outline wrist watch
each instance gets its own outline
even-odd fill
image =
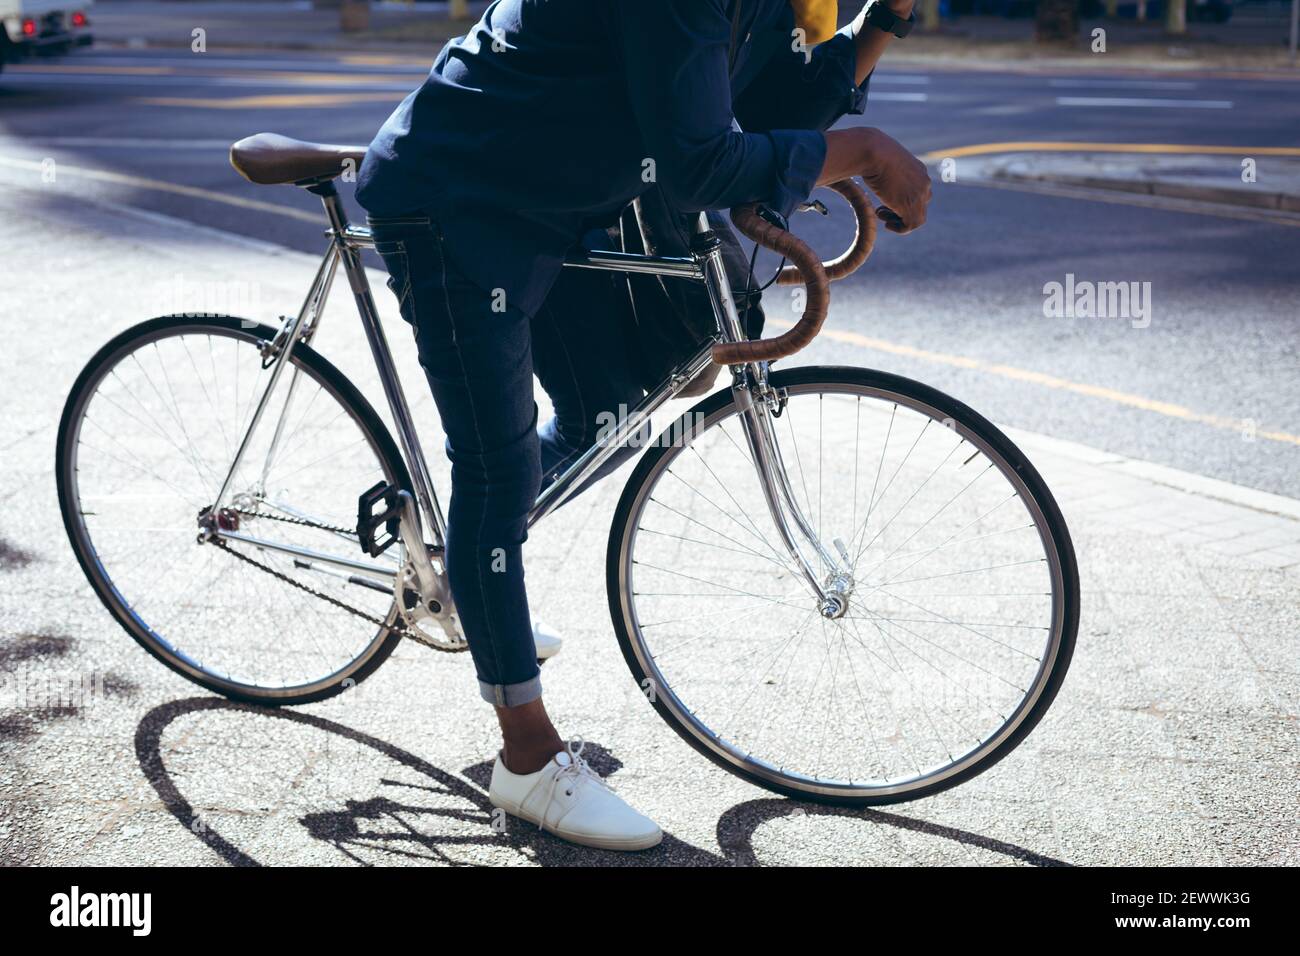
[[[896,14],[881,0],[869,0],[865,9],[865,22],[900,39],[909,35],[915,24],[915,15],[914,11],[905,19]]]

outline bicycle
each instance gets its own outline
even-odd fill
[[[660,716],[694,748],[723,768],[771,791],[834,804],[881,804],[913,799],[956,785],[998,762],[1037,725],[1061,686],[1073,651],[1079,612],[1078,574],[1068,530],[1044,481],[1009,439],[976,412],[931,387],[885,372],[851,367],[770,368],[814,339],[828,311],[830,282],[863,264],[875,238],[870,202],[859,185],[835,184],[858,218],[854,245],[827,265],[761,206],[732,210],[739,231],[788,259],[779,281],[807,285],[807,308],[799,322],[778,338],[746,340],[716,236],[699,215],[687,257],[665,257],[606,251],[575,252],[566,267],[684,278],[707,285],[717,333],[539,495],[529,525],[552,512],[666,403],[714,363],[728,368],[731,381],[685,413],[642,453],[618,501],[609,536],[606,583],[614,630],[632,676]],[[136,641],[175,672],[226,697],[275,706],[321,701],[365,679],[404,637],[444,652],[465,649],[442,564],[446,525],[361,262],[371,232],[348,221],[334,181],[365,149],[319,145],[263,133],[233,144],[231,163],[254,183],[299,185],[321,198],[329,246],[302,306],[277,329],[228,316],[170,314],[127,329],[100,349],[77,378],[60,421],[56,470],[61,510],[74,551],[99,598]],[[311,343],[340,263],[349,282],[397,434],[396,442],[367,399]]]

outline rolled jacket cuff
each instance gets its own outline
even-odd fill
[[[839,83],[844,92],[844,99],[841,104],[840,115],[850,114],[859,115],[865,112],[871,74],[860,85],[855,83],[857,55],[856,36],[851,22],[817,48],[817,53],[824,57],[827,65],[835,64],[831,72],[838,71],[840,75]]]
[[[848,94],[848,104],[845,111],[846,114],[861,115],[865,112],[869,93],[869,86],[874,71],[866,77],[861,85],[852,86]]]
[[[788,217],[797,205],[809,197],[824,167],[827,147],[824,135],[820,132],[809,130],[776,130],[765,134],[772,140],[778,155],[784,157],[784,163],[780,164],[777,180],[777,187],[770,200],[773,207],[783,216]]]

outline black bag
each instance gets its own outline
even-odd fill
[[[628,273],[616,278],[626,291],[627,308],[619,310],[634,367],[642,387],[648,391],[661,384],[671,371],[694,355],[718,329],[705,284],[688,279]],[[618,223],[608,231],[614,249],[630,253],[687,258],[694,217],[670,208],[657,188],[642,195],[623,211]],[[709,222],[722,244],[724,262],[736,303],[749,338],[761,336],[764,318],[760,302],[761,294],[749,273],[749,260],[722,212],[708,212]],[[721,367],[711,365],[683,390],[682,396],[702,395],[710,389]]]

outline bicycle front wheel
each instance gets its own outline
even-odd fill
[[[74,384],[59,427],[56,474],[64,522],[74,551],[97,594],[119,622],[150,653],[186,678],[229,697],[267,704],[304,703],[333,695],[371,674],[397,644],[395,587],[302,556],[326,554],[366,562],[356,535],[358,496],[381,481],[399,488],[410,487],[405,468],[388,432],[369,404],[339,371],[304,344],[297,346],[231,480],[222,508],[221,527],[253,540],[300,549],[299,554],[223,537],[224,546],[199,540],[203,514],[212,508],[271,376],[262,352],[276,331],[235,318],[173,316],[150,320],[117,336],[95,355]],[[397,577],[396,560],[383,556],[373,564]]]
[[[607,586],[613,621],[626,661],[659,714],[692,746],[726,769],[772,791],[826,802],[857,805],[901,802],[949,788],[984,770],[1011,751],[1041,719],[1063,680],[1072,653],[1078,618],[1078,578],[1072,546],[1060,512],[1041,478],[1010,440],[973,410],[929,387],[886,373],[854,368],[812,367],[773,373],[769,382],[784,401],[758,412],[769,419],[792,497],[810,532],[802,546],[815,578],[846,593],[842,613],[829,617],[777,532],[730,389],[699,403],[663,435],[641,461],[620,499],[609,541]]]

